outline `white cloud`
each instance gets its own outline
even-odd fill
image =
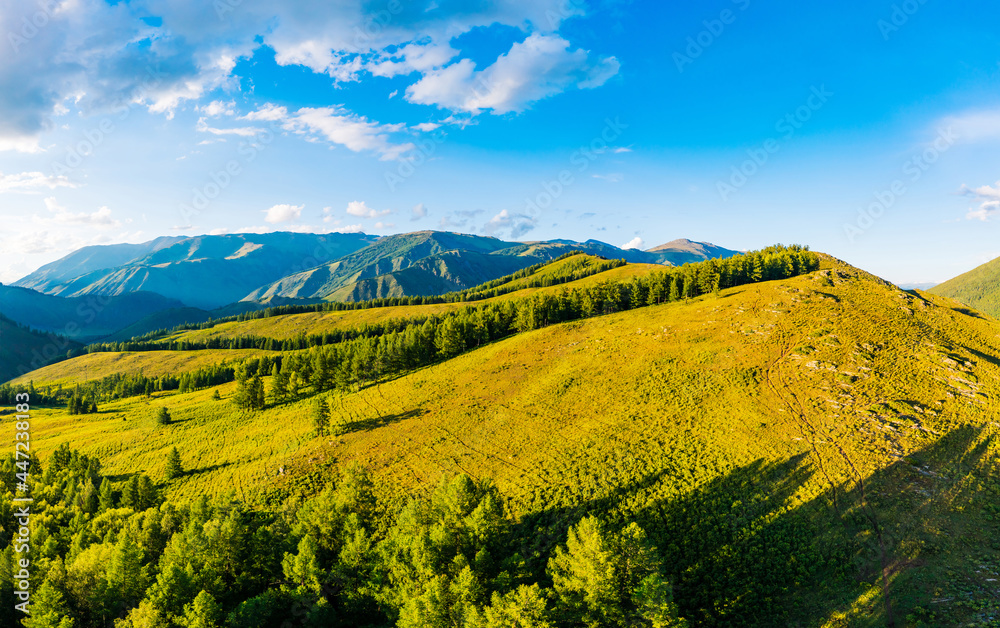
[[[537,224],[537,220],[528,215],[512,213],[504,209],[491,218],[489,222],[483,227],[483,232],[487,235],[499,237],[508,237],[511,239],[517,239],[534,229]]]
[[[597,179],[604,180],[610,183],[619,183],[624,179],[624,175],[620,173],[611,173],[607,174],[593,174],[592,177]]]
[[[612,150],[612,152],[616,154],[628,153],[633,152],[633,149],[629,147],[618,147]]]
[[[952,131],[958,141],[963,142],[971,142],[1000,139],[1000,110],[984,110],[982,111],[970,111],[947,117],[939,122],[938,126]]]
[[[423,132],[428,132],[433,131],[441,127],[441,124],[435,123],[426,122],[413,125],[413,129]]]
[[[594,61],[583,49],[570,50],[570,42],[556,35],[533,33],[525,41],[513,44],[510,50],[485,69],[478,72],[472,59],[462,59],[446,67],[425,73],[422,79],[406,89],[407,100],[419,104],[436,105],[443,108],[476,114],[488,109],[497,114],[523,111],[534,102],[565,91],[571,87],[592,88],[602,85],[619,71],[619,62],[613,56]]]
[[[374,228],[381,230],[386,229],[390,229],[395,227],[395,223],[387,223],[379,221],[375,223]]]
[[[243,127],[223,129],[209,127],[204,118],[199,118],[196,124],[196,130],[200,132],[206,132],[215,135],[234,135],[242,137],[250,137],[255,136],[264,130],[256,127]]]
[[[421,203],[416,205],[412,209],[412,216],[411,220],[415,221],[423,218],[428,215],[428,211],[424,204]]]
[[[256,111],[240,117],[241,120],[256,121],[281,121],[288,117],[287,108],[282,106],[278,106],[268,103]]]
[[[624,249],[642,249],[644,245],[644,242],[642,238],[637,236],[631,240],[623,245],[621,248]]]
[[[0,152],[7,151],[13,151],[25,153],[39,153],[44,151],[39,145],[39,138],[36,136],[18,136],[6,137],[0,136]]]
[[[304,205],[276,204],[265,211],[265,221],[272,224],[285,223],[294,221],[300,218]]]
[[[235,102],[231,100],[227,102],[217,100],[211,102],[207,105],[196,108],[208,117],[231,116],[235,115]]]
[[[380,124],[349,112],[340,107],[324,107],[322,108],[301,108],[285,122],[284,128],[293,132],[322,138],[333,143],[342,145],[354,152],[374,152],[382,161],[399,159],[403,155],[416,147],[409,142],[398,144],[390,141],[389,134],[404,130],[403,124]]]
[[[387,215],[392,213],[392,210],[387,210],[377,211],[367,206],[364,201],[353,201],[348,203],[346,210],[347,214],[357,217],[368,218],[375,218],[379,216]]]
[[[0,193],[7,192],[34,192],[41,188],[53,189],[59,187],[76,187],[64,176],[50,176],[46,175],[41,172],[24,172],[17,174],[13,174],[5,175],[0,171]]]
[[[978,208],[970,208],[966,216],[967,219],[985,221],[989,220],[995,216],[1000,215],[1000,180],[995,186],[985,185],[975,188],[970,188],[965,185],[961,186],[960,192],[980,203]]]
[[[403,47],[390,59],[378,62],[370,67],[369,71],[376,76],[388,77],[415,72],[426,72],[440,67],[447,63],[457,55],[458,51],[454,49],[448,44],[410,44]]]
[[[619,70],[615,58],[595,59],[556,35],[564,19],[583,13],[583,8],[562,0],[508,0],[504,2],[444,3],[429,11],[429,1],[405,2],[384,21],[385,10],[360,0],[327,3],[256,0],[208,3],[147,0],[114,3],[103,0],[56,0],[52,2],[8,2],[0,13],[0,30],[14,54],[0,55],[0,151],[41,152],[40,140],[68,110],[68,102],[82,116],[99,115],[124,106],[143,105],[150,112],[172,118],[177,110],[194,103],[207,119],[237,115],[234,102],[217,98],[219,91],[242,91],[240,80],[233,73],[239,61],[252,58],[258,48],[269,47],[280,65],[299,65],[340,82],[361,80],[366,76],[413,76],[419,86],[411,98],[459,111],[523,111],[530,103],[572,87],[587,88],[602,84]],[[531,35],[480,73],[450,44],[473,29],[503,25]],[[362,134],[366,141],[340,141],[329,137],[329,123],[301,122],[312,131],[358,151],[372,151],[384,159],[394,159],[408,148],[378,137],[388,132],[383,125],[349,116],[339,123],[375,125]],[[10,38],[42,8],[48,13],[46,25],[24,43]],[[479,96],[465,89],[478,84],[483,77],[491,80],[492,88]],[[143,19],[153,14],[163,22],[153,27]],[[440,75],[459,81],[443,82]]]
[[[104,228],[120,227],[123,223],[112,218],[112,211],[107,206],[102,206],[96,211],[89,214],[85,212],[77,213],[70,212],[65,208],[59,205],[54,197],[47,197],[43,201],[47,209],[54,215],[50,219],[38,218],[38,222],[68,225],[86,225]]]

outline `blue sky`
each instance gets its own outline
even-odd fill
[[[0,7],[0,211],[0,281],[8,282],[87,243],[140,242],[157,236],[245,231],[361,231],[384,234],[426,229],[454,230],[511,239],[594,238],[620,246],[648,248],[680,236],[744,250],[783,241],[805,243],[899,283],[942,281],[1000,255],[1000,35],[996,3],[891,2],[783,3],[731,0],[696,3],[559,0],[460,2],[425,0],[272,3],[261,0],[220,0],[198,3],[169,0],[49,0],[5,2]]]

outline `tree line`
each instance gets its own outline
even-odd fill
[[[819,257],[802,246],[777,246],[721,260],[712,260],[670,268],[626,281],[609,281],[520,299],[469,305],[453,312],[420,318],[400,319],[298,339],[278,340],[271,338],[245,337],[218,340],[221,344],[238,348],[259,348],[285,352],[279,356],[265,356],[236,363],[209,366],[184,375],[149,378],[141,375],[114,374],[81,387],[95,400],[108,400],[157,391],[179,389],[186,391],[233,381],[238,383],[235,401],[243,410],[255,410],[296,398],[307,388],[315,393],[364,386],[442,360],[446,360],[487,343],[544,326],[692,298],[741,285],[795,276],[819,269]],[[264,390],[263,377],[272,375],[271,391]],[[151,349],[161,346],[154,342],[141,347]]]

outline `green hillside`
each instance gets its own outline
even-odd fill
[[[129,616],[129,625],[187,625],[199,611],[227,626],[280,626],[294,607],[303,625],[644,626],[692,625],[895,626],[992,625],[998,609],[1000,485],[997,461],[1000,325],[936,296],[906,292],[826,255],[817,271],[778,253],[602,281],[596,274],[574,292],[573,283],[507,294],[439,312],[428,339],[420,329],[279,353],[248,349],[90,354],[32,373],[36,385],[83,383],[122,370],[160,378],[252,358],[282,359],[277,374],[255,361],[266,394],[262,409],[245,396],[254,379],[98,400],[99,412],[73,415],[56,406],[35,408],[31,438],[50,476],[34,490],[78,506],[47,506],[50,539],[47,589],[85,626],[102,612]],[[476,323],[496,324],[490,316],[513,316],[511,332],[477,344]],[[280,328],[298,314],[225,324],[234,338],[242,325]],[[167,481],[168,455],[176,446],[184,473]],[[90,460],[52,453],[65,444],[102,462],[98,471]],[[316,400],[329,412],[329,425],[317,435]],[[291,372],[303,384],[295,395],[277,381]],[[136,474],[151,477],[168,501],[161,502]],[[429,351],[426,358],[405,353],[411,341]],[[196,502],[205,493],[220,498],[213,506]],[[169,410],[169,424],[156,422],[160,407]],[[744,273],[751,283],[726,287]]]
[[[503,255],[490,255],[466,251],[450,251],[421,259],[404,269],[370,278],[361,279],[329,294],[328,299],[334,301],[362,301],[379,298],[441,294],[468,289],[501,276],[515,272],[527,266],[523,257]]]
[[[86,342],[105,337],[146,317],[165,310],[182,306],[180,302],[150,292],[138,292],[109,296],[95,296],[64,298],[45,294],[30,289],[0,285],[0,311],[11,320],[39,331],[75,336],[79,341]]]
[[[973,308],[986,313],[994,317],[1000,317],[1000,257],[932,288],[930,292],[955,299]]]
[[[64,359],[69,352],[79,350],[83,345],[70,339],[52,334],[38,332],[18,324],[0,313],[0,383],[7,381],[44,366],[54,361]]]

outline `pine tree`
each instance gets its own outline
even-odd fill
[[[23,625],[27,628],[74,628],[76,622],[70,616],[70,610],[62,591],[62,585],[65,578],[65,571],[62,566],[62,561],[57,558],[55,564],[39,589],[31,595],[31,614],[23,620]]]
[[[171,417],[166,407],[159,408],[156,420],[159,425],[167,425],[171,423]]]
[[[216,628],[221,624],[223,617],[223,611],[212,595],[203,590],[195,597],[193,603],[185,605],[184,625],[188,628]]]
[[[92,514],[98,511],[99,504],[99,499],[98,492],[93,483],[92,479],[88,478],[80,494],[80,507],[84,512]]]
[[[216,389],[213,393],[212,400],[217,401],[221,400],[220,392]]]
[[[261,410],[266,407],[265,398],[265,390],[263,382],[259,374],[255,374],[251,381],[250,385],[252,404],[251,409],[257,410]]]
[[[236,390],[233,396],[232,400],[240,409],[245,410],[251,409],[248,381],[248,376],[244,367],[237,366],[235,376],[237,384]]]
[[[434,344],[441,356],[446,359],[453,357],[465,350],[465,343],[462,332],[462,328],[454,316],[448,316],[438,327]]]
[[[137,475],[133,475],[123,488],[120,502],[122,507],[127,507],[138,511],[139,494],[138,477]]]
[[[324,436],[328,431],[330,418],[328,404],[324,398],[317,398],[314,403],[312,416],[313,416],[314,431],[316,436]]]
[[[173,447],[168,456],[165,476],[167,480],[172,480],[181,477],[184,473],[182,463],[178,449]]]
[[[106,479],[102,479],[99,496],[99,508],[102,512],[115,507],[114,506],[114,492],[110,480]]]

